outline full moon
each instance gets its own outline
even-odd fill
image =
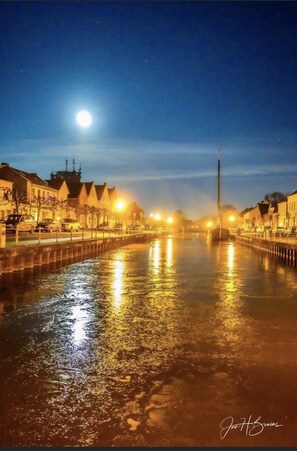
[[[76,121],[79,126],[84,128],[89,127],[92,123],[92,117],[90,113],[88,111],[82,110],[83,111],[79,111],[76,116]]]

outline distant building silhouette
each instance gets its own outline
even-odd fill
[[[75,170],[75,159],[72,160],[73,166],[73,170],[71,171],[68,170],[68,160],[66,160],[66,167],[64,171],[61,171],[51,172],[51,180],[64,180],[67,182],[71,182],[80,183],[81,181],[81,165],[78,171]]]

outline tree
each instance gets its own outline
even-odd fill
[[[237,213],[237,208],[230,204],[226,204],[224,205],[223,205],[221,209],[222,213],[228,212],[229,213],[233,212]]]
[[[37,224],[40,220],[40,214],[43,209],[52,210],[56,210],[57,206],[57,199],[53,196],[43,196],[37,195],[33,200],[31,205],[37,208]]]
[[[286,198],[285,194],[284,194],[280,192],[275,192],[271,193],[267,193],[264,197],[264,200],[266,200],[271,203],[276,203],[284,201]]]
[[[12,192],[11,200],[12,206],[15,211],[16,214],[20,214],[21,212],[20,210],[22,206],[29,206],[30,204],[28,199],[27,194],[22,191],[16,190],[18,189],[13,189]]]

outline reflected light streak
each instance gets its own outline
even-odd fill
[[[71,306],[72,314],[72,318],[76,320],[75,321],[72,326],[73,340],[76,345],[78,345],[85,339],[86,339],[85,327],[87,322],[87,319],[88,315],[86,311],[81,308],[81,306],[73,306],[72,308]]]
[[[152,251],[152,255],[154,271],[157,275],[159,271],[160,261],[160,244],[159,240],[158,240],[153,243]]]
[[[117,260],[114,263],[114,271],[113,292],[114,307],[118,308],[121,306],[123,299],[123,281],[124,263],[121,259],[121,256],[119,255]]]
[[[173,264],[172,259],[172,238],[168,238],[167,243],[167,255],[166,264],[169,269],[172,265]]]
[[[234,265],[234,245],[232,244],[230,244],[228,248],[228,260],[227,265],[230,271],[233,269]]]

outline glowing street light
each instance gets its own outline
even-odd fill
[[[172,224],[174,221],[173,217],[168,217],[167,219],[167,223],[170,224]]]
[[[155,213],[155,218],[157,221],[161,220],[161,215],[157,213],[156,215]]]
[[[207,222],[206,226],[207,224],[207,228],[211,228],[213,226],[213,222],[209,221],[210,222]]]
[[[92,122],[93,121],[92,116],[89,112],[85,110],[82,110],[78,112],[76,116],[76,121],[79,126],[83,128],[86,128],[91,126]]]
[[[234,222],[236,218],[235,217],[234,215],[230,215],[229,217],[229,221],[232,222]]]
[[[121,200],[117,201],[116,205],[116,209],[119,211],[120,211],[124,210],[126,206],[126,202],[124,200]]]

